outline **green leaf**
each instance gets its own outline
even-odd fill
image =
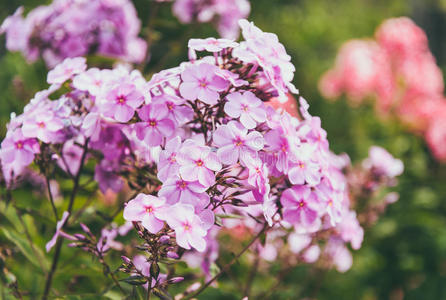
[[[3,227],[1,230],[6,238],[18,247],[20,251],[40,272],[44,272],[41,270],[41,266],[39,260],[47,270],[49,265],[49,264],[40,248],[34,245],[35,253],[30,245],[28,241],[15,231],[13,230],[9,230]],[[37,255],[39,257],[36,257],[36,253]]]

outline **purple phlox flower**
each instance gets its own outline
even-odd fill
[[[206,146],[201,146],[195,143],[184,143],[177,158],[180,167],[179,172],[182,178],[187,181],[197,181],[204,186],[209,187],[215,183],[215,176],[214,172],[221,170],[222,166],[217,157],[216,153]]]
[[[353,261],[352,256],[350,252],[347,248],[342,240],[338,238],[332,237],[328,241],[326,246],[324,250],[325,255],[326,255],[330,258],[332,262],[336,267],[339,272],[343,273],[350,269],[352,265]]]
[[[150,232],[154,234],[158,233],[164,226],[164,222],[156,217],[159,210],[164,208],[166,200],[164,198],[160,198],[150,195],[143,194],[141,193],[134,199],[128,202],[124,209],[124,219],[128,221],[134,221],[141,222],[142,226]]]
[[[111,72],[110,70],[101,70],[97,68],[91,68],[86,71],[81,73],[77,75],[73,78],[73,86],[77,89],[87,91],[92,95],[97,96],[101,94],[107,78]]]
[[[0,34],[6,33],[6,48],[10,51],[25,51],[27,47],[28,41],[29,36],[31,32],[31,28],[28,22],[25,22],[23,16],[24,7],[20,6],[14,13],[14,14],[6,18],[3,22],[0,28]]]
[[[226,114],[233,118],[240,118],[240,122],[244,125],[245,128],[250,129],[255,128],[258,123],[266,122],[266,111],[263,102],[251,92],[247,91],[243,93],[235,92],[230,94],[225,98],[229,101],[225,105],[224,110]]]
[[[188,65],[181,75],[182,82],[179,89],[180,89],[181,96],[188,100],[195,100],[197,99],[207,104],[212,105],[216,104],[220,98],[219,92],[224,91],[228,86],[228,82],[221,77],[216,75],[217,67],[208,63],[203,63],[196,65]]]
[[[372,146],[369,150],[369,157],[365,160],[363,164],[365,168],[372,169],[379,175],[383,175],[392,178],[402,174],[404,169],[403,161],[396,159],[388,152],[384,148],[377,146]]]
[[[158,167],[158,171],[157,175],[159,179],[163,182],[167,181],[169,176],[172,176],[172,174],[179,174],[179,165],[177,160],[177,156],[179,152],[181,145],[181,137],[177,136],[171,139],[167,142],[164,150],[160,152]]]
[[[109,189],[116,193],[120,191],[124,183],[121,177],[116,174],[117,172],[116,167],[113,163],[109,161],[104,159],[100,163],[96,165],[94,179],[98,182],[99,188],[104,195],[107,191]]]
[[[193,109],[185,104],[185,100],[179,97],[167,94],[164,94],[160,96],[156,96],[152,98],[152,103],[157,104],[165,105],[168,111],[168,115],[170,119],[174,121],[178,126],[180,126],[186,123],[192,119],[194,115]]]
[[[191,49],[198,51],[218,52],[226,48],[234,48],[238,46],[238,43],[235,42],[231,40],[225,39],[218,39],[211,37],[204,39],[190,39],[188,43],[188,47]]]
[[[51,249],[56,243],[57,239],[61,233],[62,228],[70,215],[69,212],[65,211],[62,216],[61,220],[57,222],[56,229],[56,231],[54,235],[50,241],[46,244],[46,250],[48,253]]]
[[[284,191],[281,197],[280,201],[283,207],[283,217],[285,221],[291,224],[296,225],[300,225],[304,227],[310,227],[317,221],[320,209],[320,205],[317,200],[316,195],[312,192],[310,188],[306,186],[295,186],[291,188]]]
[[[296,232],[292,232],[288,237],[287,241],[291,252],[295,254],[297,254],[309,246],[312,240],[310,236],[307,234],[301,234]]]
[[[37,111],[33,111],[31,115],[23,122],[22,132],[25,137],[33,138],[37,138],[45,143],[57,142],[59,138],[57,135],[58,131],[64,128],[64,123],[53,111],[44,109],[42,108]]]
[[[325,204],[327,214],[328,214],[331,226],[334,226],[340,222],[342,218],[343,210],[344,195],[344,191],[335,189],[329,178],[326,177],[321,180],[323,181],[315,187],[315,192],[320,200]]]
[[[166,106],[161,104],[150,104],[142,107],[138,112],[139,117],[143,122],[137,123],[136,128],[136,132],[139,139],[144,140],[150,146],[156,146],[161,145],[164,137],[168,138],[172,135],[175,129],[175,125],[173,121],[167,117],[169,113]]]
[[[321,176],[320,165],[312,160],[313,156],[315,152],[313,145],[301,144],[298,148],[293,149],[294,153],[292,156],[293,160],[289,167],[288,178],[292,184],[302,184],[307,183],[312,186],[316,185],[321,181]]]
[[[261,195],[265,195],[269,190],[269,186],[268,169],[266,165],[258,158],[253,158],[248,156],[246,160],[246,165],[248,169],[248,182],[251,186],[255,187],[257,192]],[[263,198],[262,200],[261,202],[263,202]]]
[[[273,162],[275,165],[273,164],[279,171],[284,173],[288,173],[289,162],[291,157],[294,155],[294,151],[291,151],[295,148],[299,146],[300,140],[296,135],[285,135],[282,129],[279,127],[269,131],[264,135],[265,143],[265,147],[268,153],[274,158]]]
[[[98,140],[90,142],[89,146],[93,149],[100,150],[103,154],[105,159],[111,161],[116,162],[121,159],[122,159],[130,153],[130,142],[127,137],[124,133],[124,130],[126,127],[119,124],[113,124],[101,129]]]
[[[178,204],[169,208],[169,212],[164,215],[165,220],[170,227],[175,230],[177,244],[186,249],[191,249],[191,247],[195,248],[197,251],[202,252],[206,249],[206,242],[205,238],[208,228],[198,215],[195,214],[195,210],[192,205],[184,204]]]
[[[0,151],[0,157],[2,168],[3,176],[8,186],[10,186],[15,178],[22,174],[26,167],[33,162],[35,155],[40,152],[40,147],[38,142],[35,138],[28,139],[23,136],[20,127],[12,131],[8,131],[6,138],[2,141]]]
[[[80,166],[82,154],[83,154],[83,149],[76,144],[74,138],[64,143],[62,150],[62,156],[64,157],[59,157],[57,161],[58,164],[61,169],[70,174],[77,174]]]
[[[257,152],[264,148],[264,140],[261,133],[254,131],[249,132],[243,125],[236,121],[232,121],[227,124],[219,126],[214,133],[213,138],[213,143],[218,147],[217,156],[221,163],[231,165],[235,164],[239,159],[243,164],[247,156],[257,157]]]
[[[87,67],[86,63],[86,59],[83,57],[77,57],[73,58],[66,58],[63,62],[59,64],[52,70],[48,74],[47,82],[50,84],[63,84],[66,80],[70,79],[75,75],[85,71]]]
[[[173,174],[163,184],[161,188],[158,193],[158,197],[164,197],[169,205],[171,205],[179,202],[184,203],[191,204],[198,209],[203,208],[207,205],[209,200],[209,196],[205,192],[208,188],[197,181],[190,182],[183,179],[177,175]]]
[[[93,141],[97,141],[99,138],[101,130],[101,118],[99,113],[95,112],[89,112],[84,118],[81,127],[81,131],[84,135],[86,137],[90,137],[92,142]]]
[[[361,246],[363,239],[364,235],[364,231],[362,227],[361,227],[354,211],[348,211],[342,216],[342,220],[336,227],[336,229],[340,235],[342,239],[346,242],[350,242],[353,249],[358,250]]]
[[[7,164],[11,164],[22,167],[28,166],[34,159],[34,155],[40,152],[40,148],[36,139],[32,138],[28,138],[24,137],[20,128],[19,128],[11,132],[9,130],[6,138],[2,141],[0,151],[0,157],[3,165]]]
[[[107,93],[106,98],[107,101],[103,103],[102,108],[104,111],[104,115],[113,118],[119,122],[125,123],[129,121],[133,116],[136,110],[144,101],[144,96],[136,89],[135,85],[131,84],[122,84]]]

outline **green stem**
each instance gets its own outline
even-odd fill
[[[57,210],[55,206],[54,200],[51,189],[50,185],[50,181],[47,175],[45,175],[46,182],[49,199],[52,207],[53,212],[55,216],[56,222],[58,221],[58,214]]]
[[[74,184],[70,199],[69,205],[67,211],[69,214],[65,223],[63,227],[67,224],[70,217],[75,199],[78,191],[80,178],[85,161],[86,158],[89,139],[88,138],[85,142],[83,149],[83,153],[81,159],[79,169],[74,179]],[[61,251],[61,247],[63,243],[63,239],[58,239],[55,248],[55,253],[53,258],[52,265],[50,271],[47,276],[45,286],[44,292],[41,300],[47,300],[51,288],[53,276],[57,268],[58,263]]]

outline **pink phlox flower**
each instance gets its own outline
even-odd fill
[[[253,129],[258,124],[266,121],[266,112],[265,107],[262,101],[258,98],[250,91],[247,91],[243,93],[235,92],[230,94],[225,98],[229,101],[225,105],[224,110],[226,114],[233,118],[240,118],[240,122],[248,129]]]
[[[77,75],[73,78],[73,86],[77,89],[85,91],[88,91],[91,95],[98,96],[102,93],[103,88],[111,72],[110,70],[101,70],[97,68],[91,68],[86,71],[81,73]]]
[[[208,63],[202,63],[198,65],[190,65],[181,73],[182,82],[179,89],[180,89],[181,96],[188,100],[195,100],[197,99],[207,104],[212,105],[216,104],[220,97],[219,93],[225,90],[228,86],[228,82],[221,77],[216,75],[217,67]]]
[[[50,84],[62,84],[67,80],[73,78],[73,76],[80,73],[85,71],[87,67],[86,63],[86,59],[83,57],[77,57],[73,58],[66,58],[63,62],[59,64],[52,70],[48,74],[47,82]]]
[[[56,231],[52,238],[46,245],[46,250],[48,253],[51,249],[56,243],[57,239],[61,233],[62,228],[70,215],[69,212],[65,211],[62,216],[61,220],[58,221],[56,227]]]
[[[70,174],[77,174],[80,166],[82,154],[83,154],[83,148],[76,145],[76,141],[73,139],[64,143],[61,153],[63,157],[59,157],[57,161],[58,164],[61,169]],[[80,143],[83,144],[83,142]]]
[[[361,246],[363,240],[364,234],[364,230],[360,225],[355,212],[353,211],[348,211],[344,213],[344,214],[340,223],[336,227],[337,232],[339,233],[342,239],[346,242],[350,242],[353,249],[358,250]]]
[[[326,178],[323,178],[320,184],[315,187],[315,192],[324,205],[325,204],[327,214],[328,214],[331,226],[334,226],[340,222],[342,218],[343,210],[343,204],[344,192],[335,189],[332,184],[330,179]]]
[[[142,226],[150,232],[154,234],[158,233],[164,226],[164,222],[157,217],[158,212],[165,207],[166,200],[164,198],[160,198],[150,195],[143,194],[141,193],[135,198],[127,203],[124,209],[123,215],[125,220],[132,221],[141,222]]]
[[[178,163],[177,158],[181,145],[181,137],[177,136],[171,139],[167,142],[164,150],[160,152],[158,167],[158,171],[157,175],[159,179],[163,182],[167,181],[169,177],[173,174],[179,174],[179,169],[180,167]]]
[[[104,159],[100,163],[96,165],[94,179],[98,182],[99,188],[104,195],[109,189],[116,193],[122,189],[124,183],[122,178],[117,174],[116,167],[113,163],[109,161]]]
[[[52,110],[45,109],[43,108],[32,112],[28,118],[24,120],[22,128],[22,132],[25,137],[33,138],[37,138],[43,142],[48,143],[57,142],[59,138],[57,135],[58,131],[64,128],[64,124],[63,120],[56,115]]]
[[[40,148],[36,139],[32,138],[28,138],[24,137],[20,128],[19,128],[11,132],[9,130],[6,138],[2,141],[0,151],[0,157],[3,165],[8,164],[12,164],[23,167],[31,164],[34,159],[34,155],[40,152]]]
[[[171,228],[175,230],[177,244],[185,249],[191,249],[191,247],[195,248],[197,251],[202,252],[206,249],[206,242],[205,238],[208,228],[200,218],[199,216],[195,214],[195,210],[192,205],[184,204],[177,204],[169,209],[170,213],[164,216],[167,223]]]
[[[160,104],[165,105],[168,111],[168,115],[170,119],[174,121],[178,126],[180,126],[192,120],[194,113],[193,109],[189,106],[185,105],[186,101],[179,97],[167,94],[164,94],[160,96],[156,96],[152,98],[152,104]]]
[[[225,39],[221,39],[223,38],[218,39],[211,37],[204,39],[190,39],[188,43],[188,47],[191,49],[198,51],[218,52],[226,48],[234,48],[238,46],[238,43],[235,42],[231,40]]]
[[[284,191],[281,197],[280,201],[283,207],[283,217],[285,221],[291,224],[296,225],[300,225],[304,227],[311,227],[317,221],[319,214],[320,209],[320,205],[317,200],[316,195],[312,192],[310,188],[306,186],[295,186],[292,188],[290,188]]]
[[[116,121],[124,123],[128,122],[134,115],[135,111],[144,101],[144,97],[136,88],[133,84],[125,84],[120,85],[113,89],[109,91],[105,97],[107,102],[102,103],[101,107],[104,112],[104,115],[110,117],[114,118]]]
[[[288,173],[289,161],[291,156],[294,155],[293,148],[297,147],[300,142],[299,138],[295,135],[290,136],[284,134],[283,130],[279,126],[279,128],[268,131],[264,136],[265,142],[265,147],[270,156],[269,157],[273,158],[272,163],[278,170],[286,174]]]
[[[258,153],[264,146],[264,140],[262,134],[256,131],[252,131],[248,133],[248,130],[243,125],[236,121],[232,121],[227,124],[219,126],[214,133],[213,138],[213,143],[218,147],[217,156],[221,163],[231,165],[236,164],[239,160],[244,164],[247,156],[257,157]]]
[[[83,133],[85,137],[90,137],[92,142],[93,141],[97,141],[99,138],[101,130],[101,117],[99,113],[95,112],[89,112],[84,118],[82,122],[81,128],[81,132]]]
[[[269,191],[269,183],[268,170],[267,165],[262,162],[260,158],[254,158],[250,157],[246,161],[246,165],[248,169],[248,182],[251,186],[255,187],[260,194],[263,195]]]
[[[179,202],[184,203],[191,204],[197,208],[203,208],[207,205],[209,200],[209,196],[205,192],[208,188],[197,181],[190,182],[183,179],[177,175],[173,174],[163,183],[161,188],[158,193],[158,197],[164,197],[169,205],[171,205]]]
[[[303,144],[292,150],[294,151],[293,160],[290,164],[288,174],[289,181],[293,184],[302,184],[306,183],[312,186],[316,185],[320,182],[322,174],[320,166],[317,162],[313,161],[315,150],[313,145]]]
[[[10,51],[21,51],[25,52],[27,48],[28,44],[28,39],[32,29],[29,23],[25,21],[23,17],[24,7],[20,6],[14,13],[13,15],[7,17],[3,22],[0,27],[0,34],[6,33],[6,48]]]
[[[402,174],[404,169],[403,161],[396,159],[388,152],[384,148],[377,146],[372,146],[369,150],[369,156],[363,163],[364,167],[373,169],[379,175],[383,175],[392,178]]]
[[[215,183],[215,172],[221,170],[222,166],[217,157],[216,153],[206,146],[201,146],[196,143],[186,143],[181,149],[177,159],[180,166],[179,172],[182,178],[187,181],[197,181],[204,186],[209,187]]]
[[[338,238],[333,237],[329,239],[323,253],[328,256],[339,272],[343,273],[350,269],[352,265],[353,261],[352,256],[350,252],[347,248],[342,240]]]
[[[288,239],[287,239],[290,250],[292,253],[297,254],[299,253],[310,245],[312,240],[311,236],[307,234],[302,234],[295,232],[291,232],[293,233],[289,234]]]
[[[166,106],[161,104],[150,104],[142,107],[138,112],[139,117],[143,122],[136,124],[136,131],[138,138],[145,141],[150,146],[157,146],[162,144],[164,137],[168,138],[172,135],[175,129],[175,125],[173,121],[168,117],[169,112]]]

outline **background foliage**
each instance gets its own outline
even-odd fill
[[[310,104],[312,113],[321,117],[332,147],[337,152],[346,151],[354,162],[366,157],[369,146],[376,144],[384,147],[397,157],[403,159],[406,169],[397,188],[401,196],[399,201],[391,206],[375,227],[366,232],[363,247],[354,253],[353,269],[344,274],[333,271],[325,272],[304,266],[296,268],[282,277],[281,284],[275,287],[275,277],[280,276],[280,266],[274,265],[265,276],[257,276],[253,283],[253,294],[276,299],[293,299],[300,298],[369,300],[374,299],[446,299],[446,165],[440,165],[432,159],[422,139],[409,133],[394,120],[380,120],[374,113],[372,106],[352,109],[343,101],[329,103],[320,96],[317,87],[319,76],[331,66],[339,46],[348,39],[372,37],[375,29],[386,18],[405,15],[410,17],[427,32],[431,49],[443,71],[446,66],[446,42],[444,29],[446,25],[446,1],[386,0],[251,0],[252,8],[250,19],[265,31],[277,33],[296,66],[295,84]],[[10,258],[5,262],[20,284],[27,287],[30,298],[42,289],[42,276],[38,272],[40,264],[48,265],[52,254],[43,253],[44,246],[53,233],[54,223],[50,216],[49,204],[40,196],[32,193],[30,188],[17,190],[13,195],[17,209],[0,202],[0,249],[13,248],[13,262]],[[175,66],[185,58],[187,40],[191,37],[217,36],[212,27],[204,25],[181,26],[172,15],[168,4],[158,7],[155,19],[151,0],[134,0],[143,28],[150,22],[153,30],[143,29],[142,35],[149,36],[152,43],[151,58],[144,71],[148,75],[163,68]],[[0,136],[5,134],[5,125],[12,111],[21,112],[23,106],[35,92],[46,87],[46,67],[41,60],[29,66],[20,54],[6,51],[3,35],[0,39]],[[61,265],[55,280],[58,289],[72,295],[69,299],[97,299],[92,293],[101,289],[105,298],[115,298],[113,291],[107,291],[111,283],[103,278],[101,265],[77,250],[64,247],[62,261],[72,261],[69,265]],[[242,262],[232,267],[231,272],[219,281],[225,292],[211,288],[200,299],[241,299],[241,288],[229,280],[233,273],[242,278],[249,275]],[[19,6],[24,4],[26,11],[45,2],[36,0],[0,0],[0,20],[11,14]],[[83,217],[97,231],[108,221],[99,214],[112,215],[113,209],[101,203],[96,210],[88,211]],[[78,209],[95,196],[85,193],[77,203]],[[31,249],[26,241],[25,226],[37,247]],[[0,288],[2,297],[7,299],[8,292],[2,284]],[[108,63],[91,57],[90,62],[101,65]],[[38,223],[31,217],[41,212]],[[118,268],[119,258],[110,260]],[[230,251],[225,259],[230,259]]]

